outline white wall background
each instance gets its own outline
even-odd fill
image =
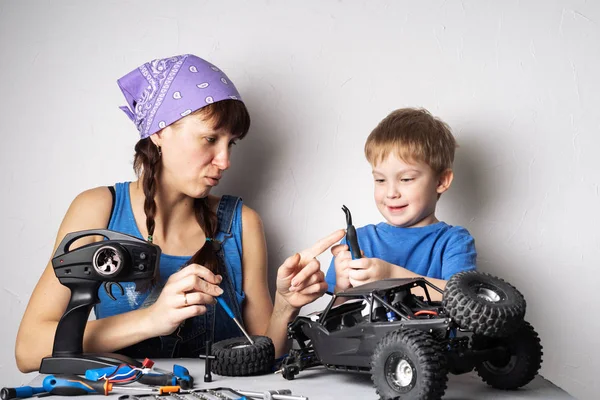
[[[438,218],[467,227],[476,238],[480,269],[504,277],[521,289],[528,301],[527,319],[539,330],[545,350],[542,375],[579,398],[593,399],[600,386],[595,376],[600,364],[596,337],[599,331],[597,304],[600,211],[600,112],[600,4],[593,1],[182,1],[0,1],[0,172],[2,276],[0,280],[0,374],[3,386],[14,386],[30,379],[17,372],[12,351],[19,322],[35,284],[51,254],[57,228],[72,198],[84,189],[132,179],[131,161],[137,132],[117,106],[125,104],[115,80],[147,60],[187,52],[202,56],[224,69],[246,99],[254,122],[249,136],[235,148],[233,166],[219,191],[241,195],[247,204],[259,211],[265,222],[271,271],[287,256],[337,228],[345,227],[341,204],[350,206],[357,226],[381,220],[373,203],[370,170],[362,154],[363,141],[376,123],[394,108],[422,105],[449,122],[461,146],[457,153],[455,185],[440,201]],[[331,256],[321,257],[326,270]]]

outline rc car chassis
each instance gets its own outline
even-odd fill
[[[504,281],[491,275],[470,271],[454,275],[447,284],[442,302],[432,301],[429,289],[443,291],[422,278],[406,279],[389,279],[370,283],[335,294],[324,311],[296,318],[288,327],[288,335],[295,340],[299,348],[292,350],[282,362],[280,371],[285,379],[292,379],[303,369],[320,366],[331,370],[369,373],[380,397],[384,399],[440,399],[445,392],[448,373],[461,374],[475,369],[484,381],[493,387],[503,389],[516,389],[530,382],[537,373],[541,365],[542,349],[538,335],[523,318],[525,313],[525,300],[518,290]]]

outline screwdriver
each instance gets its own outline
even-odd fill
[[[233,313],[229,307],[221,297],[217,297],[217,302],[222,306],[225,311],[229,316],[234,321],[245,336],[252,345],[254,345],[254,342],[236,318]]]
[[[10,388],[5,387],[0,390],[0,398],[3,400],[8,400],[16,398],[28,398],[40,393],[46,392],[46,390],[42,387],[20,386],[22,387]]]
[[[136,391],[145,391],[160,395],[167,393],[176,393],[180,392],[180,386],[164,386],[156,388],[141,388],[117,386],[116,388],[108,380],[94,381],[74,376],[57,377],[53,375],[49,375],[44,379],[43,384],[45,391],[53,395],[76,396],[97,393],[107,395],[111,392],[126,392],[131,390]]]
[[[108,380],[98,381],[94,381],[72,376],[58,378],[53,375],[50,375],[43,379],[43,386],[46,392],[57,395],[70,396],[84,395],[90,393],[97,393],[107,395],[112,389],[112,385]]]

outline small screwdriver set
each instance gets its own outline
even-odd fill
[[[244,399],[308,400],[307,397],[292,395],[291,390],[269,390],[262,392],[234,389],[222,387],[206,389],[193,389],[194,381],[185,367],[175,364],[172,372],[161,370],[156,368],[152,369],[154,363],[146,358],[142,368],[124,364],[119,366],[102,368],[86,371],[84,378],[77,375],[49,375],[45,377],[41,387],[24,386],[13,388],[2,388],[0,392],[1,400],[21,399],[35,396],[39,397],[52,395],[65,396],[78,396],[92,394],[101,395],[120,394],[119,400],[136,400],[145,397],[153,397],[170,396],[180,400],[193,400],[200,399],[217,400],[221,399],[238,400]],[[133,383],[148,385],[148,387],[138,385],[129,386]]]

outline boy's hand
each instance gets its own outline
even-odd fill
[[[336,276],[336,281],[335,290],[336,292],[345,290],[351,287],[350,278],[349,276],[350,268],[348,264],[352,259],[352,256],[350,251],[348,245],[343,244],[339,244],[332,247],[331,251],[334,257],[334,264]]]
[[[383,260],[376,258],[359,258],[361,259],[351,260],[348,262],[349,274],[349,282],[353,287],[379,280],[391,278],[393,265]]]

